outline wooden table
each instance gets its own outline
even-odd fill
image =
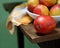
[[[60,24],[58,28],[57,26],[53,33],[45,35],[43,35],[37,34],[36,29],[35,31],[34,27],[32,23],[26,26],[23,25],[19,26],[22,31],[26,36],[26,38],[27,36],[29,40],[33,43],[38,43],[42,42],[49,41],[53,40],[58,39],[60,38]]]
[[[41,44],[43,45],[44,44],[48,45],[47,45],[52,47],[54,46],[54,48],[55,48],[55,43],[56,45],[60,45],[58,43],[56,44],[56,42],[58,42],[58,39],[60,39],[60,22],[57,25],[56,29],[54,30],[54,32],[50,34],[47,34],[47,35],[41,35],[36,33],[36,30],[34,29],[34,27],[32,23],[26,26],[22,25],[19,26],[21,30],[32,43],[37,43],[38,44],[41,45]],[[52,43],[53,43],[53,46],[52,46]],[[42,43],[44,43],[42,44]],[[48,44],[49,44],[49,45]],[[46,46],[47,47],[47,46]],[[45,47],[44,48],[45,48]]]
[[[24,40],[24,34],[33,43],[35,43],[38,44],[41,48],[58,48],[59,47],[60,48],[60,22],[57,24],[57,26],[53,33],[50,34],[47,34],[47,35],[43,35],[44,36],[41,35],[36,33],[36,30],[34,28],[33,24],[32,23],[26,26],[23,25],[21,25],[19,27],[17,27],[17,33],[18,33],[18,42],[20,45],[19,45],[19,48],[24,48],[22,42],[25,42],[23,41]],[[4,4],[6,10],[10,12],[14,6],[16,6],[16,4],[18,4],[18,3],[16,3],[15,4],[13,3],[12,5],[15,5],[11,7],[11,4],[7,4],[7,7],[6,4]],[[19,38],[21,38],[20,40]],[[9,5],[10,5],[10,6]],[[8,7],[9,7],[9,8]],[[10,7],[11,7],[11,8]],[[20,46],[21,45],[21,46]]]

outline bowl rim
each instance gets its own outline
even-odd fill
[[[27,12],[33,15],[37,15],[40,16],[37,14],[33,13],[28,10],[28,9],[27,7]],[[51,16],[54,17],[60,17],[60,16]],[[49,14],[49,16],[50,16],[50,15]]]

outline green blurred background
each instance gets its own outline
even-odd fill
[[[15,31],[14,35],[10,35],[10,34],[6,27],[6,22],[7,18],[9,15],[10,14],[6,11],[5,10],[3,6],[4,3],[8,3],[19,2],[23,2],[27,0],[0,0],[0,48],[18,48],[18,42],[17,37],[17,33]],[[38,48],[40,47],[36,44],[32,44],[24,35],[24,48]]]

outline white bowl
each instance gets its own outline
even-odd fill
[[[38,16],[40,15],[32,13],[27,9],[27,11],[28,15],[32,17],[34,19]],[[52,16],[57,22],[60,21],[60,16]]]

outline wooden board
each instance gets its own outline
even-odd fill
[[[60,21],[57,25],[57,26],[53,33],[45,35],[41,35],[37,34],[35,29],[34,28],[33,24],[30,24],[26,26],[23,25],[19,26],[22,31],[26,36],[32,43],[38,43],[48,41],[58,39],[60,39]]]

